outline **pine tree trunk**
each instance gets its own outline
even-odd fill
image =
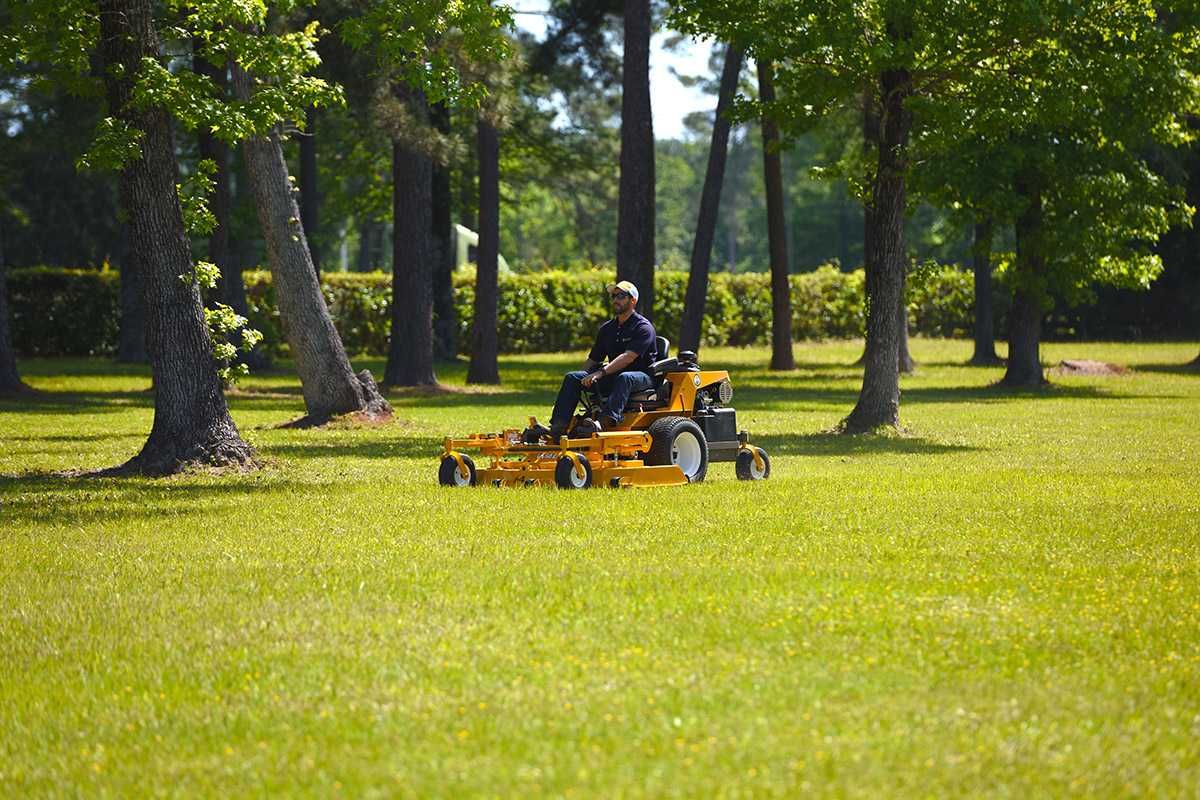
[[[213,359],[213,344],[206,326],[197,282],[180,280],[194,268],[176,189],[177,168],[169,115],[161,108],[132,106],[133,87],[143,58],[159,56],[150,0],[100,0],[101,52],[109,113],[143,133],[140,154],[120,173],[120,201],[129,220],[131,250],[139,254],[135,262],[143,273],[147,342],[155,389],[155,412],[151,433],[141,452],[120,470],[151,475],[171,474],[193,465],[244,466],[254,463],[254,451],[241,437],[229,414]]]
[[[776,121],[764,113],[761,122],[770,260],[773,316],[772,327],[772,355],[770,366],[772,370],[795,370],[791,334],[791,309],[782,177],[782,169],[779,134]],[[773,80],[773,66],[770,61],[758,59],[759,99],[769,107],[775,100]]]
[[[129,222],[124,222],[121,227],[121,236],[124,241],[124,255],[119,269],[120,277],[120,315],[116,361],[120,363],[148,363],[146,344],[146,331],[145,294],[142,277],[145,273],[145,266],[139,263],[140,254],[128,241],[130,237]]]
[[[731,44],[727,49],[720,82],[719,94],[691,258],[689,278],[677,352],[685,350],[698,351],[701,345],[701,337],[713,243],[714,242],[728,152],[728,143],[731,125],[728,114],[735,93],[744,58],[744,49]]]
[[[911,75],[905,70],[886,70],[881,76],[882,120],[876,175],[872,189],[871,228],[868,234],[871,241],[871,257],[866,264],[866,282],[868,310],[863,384],[857,404],[842,425],[847,433],[867,432],[882,426],[899,426],[899,398],[898,341],[906,259],[904,243],[904,223],[906,199],[905,175],[908,137],[911,121],[905,102],[911,90]]]
[[[1032,289],[1044,273],[1044,232],[1043,201],[1039,180],[1036,175],[1023,173],[1017,177],[1014,187],[1017,195],[1025,200],[1025,207],[1016,220],[1016,273],[1018,289],[1014,293],[1012,307],[1009,314],[1009,352],[1006,372],[1001,384],[1014,387],[1038,387],[1046,383],[1040,360],[1040,337],[1043,313],[1040,294]]]
[[[266,245],[279,309],[290,352],[300,378],[307,414],[300,424],[320,424],[335,415],[357,413],[372,417],[390,415],[390,408],[367,370],[354,374],[325,302],[310,255],[277,129],[267,135],[247,138],[243,144],[244,159]],[[235,63],[232,69],[235,94],[245,101],[251,96],[253,78]]]
[[[0,229],[0,396],[22,393],[30,390],[20,377],[16,361],[16,355],[11,336],[11,318],[9,308],[7,285],[7,265],[3,249],[3,233]]]
[[[476,289],[472,327],[472,350],[467,382],[493,384],[500,383],[498,368],[498,255],[499,221],[499,141],[495,126],[480,118],[477,128],[479,175],[479,243],[477,255]]]
[[[996,365],[1001,363],[995,351],[993,304],[992,299],[992,277],[991,252],[994,228],[993,218],[989,215],[982,215],[977,218],[974,230],[973,259],[975,306],[974,333],[974,353],[969,363],[975,365]]]
[[[651,12],[649,0],[624,0],[624,37],[620,172],[618,215],[617,280],[631,280],[639,289],[638,313],[652,319],[654,303],[655,245],[655,160],[649,73],[649,57],[651,33]]]
[[[435,256],[433,290],[434,335],[435,357],[444,360],[456,360],[458,353],[458,320],[454,299],[453,276],[455,261],[452,236],[451,173],[449,165],[435,162],[433,166],[432,191],[432,232]],[[437,103],[431,109],[431,117],[434,127],[445,136],[451,133],[449,109],[446,103]]]
[[[431,198],[432,190],[432,160],[427,154],[398,138],[393,143],[393,289],[390,344],[384,383],[393,386],[437,385],[434,369],[432,284],[434,255],[431,238],[432,222]],[[422,93],[399,86],[396,91],[404,97],[418,124],[425,124],[428,115],[427,104]]]
[[[314,270],[319,277],[321,268],[318,243],[319,235],[319,208],[320,204],[316,147],[317,112],[311,107],[306,110],[305,119],[305,131],[299,137],[300,163],[300,195],[301,219],[309,250],[310,257]]]

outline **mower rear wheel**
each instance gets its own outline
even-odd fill
[[[651,423],[647,431],[652,438],[651,446],[645,457],[645,463],[652,466],[667,465],[677,465],[691,484],[701,482],[705,479],[709,458],[708,445],[703,432],[695,422],[685,417],[669,416],[658,419]]]
[[[583,489],[591,487],[593,478],[591,465],[583,454],[575,453],[578,457],[584,473],[582,477],[577,473],[575,460],[569,455],[562,455],[556,463],[555,478],[557,486],[563,489]]]
[[[476,485],[476,468],[472,459],[464,454],[460,454],[464,465],[468,471],[468,476],[464,477],[459,469],[457,460],[452,456],[447,456],[442,459],[439,470],[439,485],[456,487],[471,486]]]
[[[764,480],[770,477],[770,461],[766,451],[761,448],[753,447],[761,458],[763,466],[759,468],[751,452],[745,448],[739,451],[736,458],[735,471],[737,478],[741,480]]]

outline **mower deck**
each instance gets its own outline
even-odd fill
[[[460,449],[478,450],[483,457],[490,459],[490,466],[475,471],[475,482],[479,485],[528,487],[538,485],[556,487],[556,473],[560,459],[568,458],[573,460],[572,478],[581,483],[589,476],[588,483],[595,486],[621,487],[670,486],[686,485],[688,481],[681,469],[676,465],[647,466],[639,455],[650,448],[651,438],[645,431],[619,431],[595,433],[585,438],[563,438],[558,445],[534,445],[520,443],[520,430],[509,429],[500,434],[474,434],[466,438],[445,440],[443,457],[455,458],[461,474],[466,477],[467,465],[462,461]]]

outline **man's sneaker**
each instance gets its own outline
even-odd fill
[[[566,423],[563,423],[552,421],[549,429],[547,433],[551,444],[558,444],[560,440],[566,431]]]
[[[616,429],[621,425],[621,420],[616,420],[606,415],[603,415],[600,420],[600,427],[602,431],[611,431]]]

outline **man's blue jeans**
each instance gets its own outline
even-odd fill
[[[603,407],[603,414],[618,422],[623,417],[623,410],[631,394],[651,389],[654,383],[648,374],[638,371],[628,371],[607,376],[594,383],[602,395],[608,395]],[[565,375],[551,417],[551,422],[565,425],[573,415],[579,402],[583,387],[580,381],[590,373],[580,370],[570,372]]]

